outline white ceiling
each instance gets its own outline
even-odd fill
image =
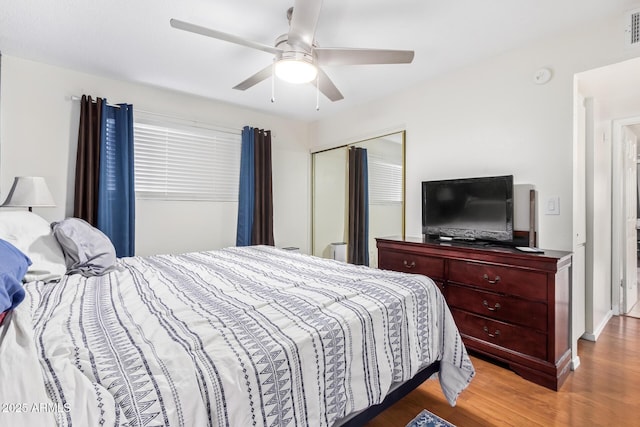
[[[325,47],[346,47],[411,49],[416,52],[414,63],[406,65],[370,65],[324,68],[346,99],[333,103],[321,96],[320,111],[315,111],[316,93],[312,85],[297,86],[276,81],[276,103],[271,103],[271,79],[267,80],[243,92],[231,88],[268,64],[273,60],[268,53],[174,29],[169,26],[169,18],[175,18],[222,31],[272,46],[276,37],[288,31],[286,12],[295,0],[184,0],[112,0],[99,2],[74,0],[0,0],[0,53],[21,57],[122,80],[139,82],[224,101],[303,120],[315,120],[370,100],[387,95],[466,64],[507,51],[521,45],[611,16],[622,16],[624,12],[639,6],[638,0],[454,0],[324,0],[316,34],[318,45]]]

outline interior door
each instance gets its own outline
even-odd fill
[[[348,211],[348,146],[367,148],[369,192],[369,258],[371,267],[377,267],[377,256],[376,237],[404,236],[404,159],[405,131],[394,133],[352,143],[348,145],[313,153],[313,196],[312,239],[313,255],[328,258],[332,257],[332,244],[347,241]]]
[[[625,174],[624,178],[625,228],[625,251],[623,301],[624,313],[628,313],[637,301],[637,138],[627,129],[625,129],[625,145],[624,168]]]
[[[346,242],[347,210],[347,156],[348,152],[346,146],[313,154],[313,226],[312,230],[313,236],[313,255],[326,258],[332,258],[331,245],[337,243]]]

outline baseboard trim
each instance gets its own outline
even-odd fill
[[[602,321],[598,326],[593,332],[586,332],[580,337],[589,341],[596,342],[599,336],[610,319],[612,318],[613,314],[612,310],[609,310]]]
[[[573,372],[574,371],[580,366],[580,358],[581,357],[577,356],[573,358],[570,363],[570,368]]]

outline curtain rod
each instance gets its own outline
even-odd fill
[[[158,113],[135,108],[133,113],[137,112],[145,114],[150,115],[176,120],[187,122],[191,123],[197,126],[204,127],[201,125],[206,125],[205,128],[209,129],[212,127],[222,132],[230,133],[236,135],[241,135],[241,130],[235,128],[231,128],[214,124],[210,124],[202,123],[192,119],[188,119],[169,115],[165,114]],[[80,101],[81,97],[73,95],[69,97],[69,100],[74,101]],[[107,105],[114,107],[119,108],[121,106],[107,103]]]
[[[70,100],[73,101],[80,101],[81,99],[82,98],[74,95],[72,96],[70,96]],[[119,105],[111,104],[107,103],[107,105],[112,107],[119,108],[121,107]]]

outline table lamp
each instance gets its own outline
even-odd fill
[[[15,177],[13,184],[6,199],[0,207],[27,207],[31,213],[33,207],[55,207],[54,199],[43,177]]]

